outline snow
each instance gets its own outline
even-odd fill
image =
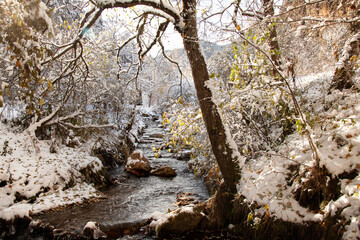
[[[191,214],[194,213],[194,205],[190,204],[190,205],[182,207],[179,208],[173,211],[171,211],[167,213],[162,213],[157,211],[152,214],[151,216],[152,222],[148,225],[156,231],[157,231],[160,226],[169,221],[171,221],[171,217],[172,218],[181,213],[187,213]]]
[[[223,123],[224,129],[225,127],[226,141],[227,145],[232,151],[232,159],[236,159],[241,169],[245,162],[245,158],[241,156],[238,150],[238,148],[232,136],[228,127],[225,123]],[[219,116],[221,116],[221,114],[218,107],[223,100],[217,96],[216,92],[219,90],[219,81],[218,81],[214,78],[205,81],[205,85],[207,88],[211,90],[212,96],[212,100],[213,102],[216,106]]]
[[[182,208],[180,212],[193,213],[194,213],[194,211],[193,206],[187,206],[183,208]]]
[[[245,162],[245,158],[239,154],[238,148],[230,132],[229,128],[225,125],[224,128],[225,128],[226,140],[227,144],[232,150],[232,159],[237,159],[240,169],[242,168]]]
[[[168,18],[169,16],[169,12],[170,12],[179,16],[180,16],[180,12],[171,5],[166,1],[162,0],[146,0],[136,4],[130,4],[134,1],[130,0],[96,0],[97,5],[100,6],[110,6],[114,7],[117,3],[118,5],[126,7],[126,4],[133,5],[140,5],[151,6],[155,12],[159,15],[164,16],[164,18]]]
[[[0,180],[2,187],[0,187],[0,218],[10,220],[16,217],[20,217],[27,216],[31,213],[37,213],[61,206],[82,202],[86,199],[100,197],[101,195],[93,186],[83,182],[82,176],[80,170],[89,166],[93,172],[99,171],[103,167],[101,161],[97,158],[89,156],[87,152],[81,149],[76,149],[65,147],[61,147],[58,154],[53,154],[49,152],[51,141],[38,141],[37,144],[40,150],[41,154],[37,155],[33,149],[30,138],[26,133],[14,133],[7,129],[5,125],[0,124],[0,149],[1,153]],[[74,187],[69,187],[71,182],[73,182]]]
[[[284,221],[299,222],[315,220],[315,214],[300,206],[294,198],[293,200],[292,188],[287,186],[285,178],[288,171],[285,167],[293,162],[291,160],[279,159],[277,155],[270,156],[263,156],[262,158],[250,161],[242,170],[241,177],[242,175],[242,180],[238,186],[238,190],[242,195],[246,196],[246,200],[250,203],[256,203],[263,206],[262,208],[256,210],[256,214],[260,216],[264,214],[268,211],[271,215]]]
[[[91,221],[87,223],[84,227],[84,229],[87,228],[93,229],[97,229],[98,227],[96,222]]]
[[[330,215],[340,214],[345,220],[344,239],[360,239],[359,227],[360,217],[360,199],[359,195],[360,187],[359,163],[360,143],[360,108],[358,92],[350,89],[341,91],[336,90],[328,91],[333,75],[333,71],[304,76],[296,77],[296,86],[292,86],[295,90],[297,100],[309,124],[307,127],[320,155],[320,165],[325,166],[332,176],[336,177],[343,173],[349,173],[354,171],[355,178],[339,179],[340,196],[332,201],[322,203],[320,211],[310,211],[307,207],[302,207],[294,197],[293,191],[298,187],[300,183],[308,181],[308,174],[296,178],[295,172],[290,171],[290,166],[296,166],[300,167],[299,174],[310,169],[315,163],[307,137],[296,132],[287,135],[286,139],[279,146],[260,151],[251,159],[241,165],[241,179],[237,186],[239,196],[243,196],[248,204],[257,206],[253,213],[253,224],[260,223],[265,215],[269,215],[274,218],[297,223],[304,223],[308,221],[320,222]],[[219,79],[212,78],[204,83],[213,93],[212,100],[218,106],[224,105],[226,99],[220,94]],[[240,97],[247,98],[253,97],[259,99],[263,97],[259,91],[255,97],[243,90]],[[276,129],[271,129],[270,134],[275,140],[283,132]],[[234,132],[238,123],[234,122],[229,126],[234,134],[244,134],[244,132]],[[209,160],[203,160],[198,157],[196,161],[200,162],[198,166],[205,168],[200,164],[209,164]],[[279,100],[279,94],[275,92],[271,99],[275,102]],[[233,114],[239,114],[237,119],[241,119],[241,110]],[[359,84],[359,79],[355,77],[355,84]],[[232,100],[239,96],[232,95]],[[225,130],[230,136],[230,129]],[[239,107],[234,103],[234,108]],[[223,108],[224,113],[228,109]],[[195,160],[191,163],[196,164]]]
[[[100,229],[99,223],[91,221],[89,221],[85,226],[83,229],[83,231],[90,229],[92,230],[92,236],[90,236],[94,239],[105,238],[107,238],[107,236],[104,232],[103,233]]]
[[[133,151],[133,154],[139,154],[141,159],[143,156],[144,158],[144,155],[142,151],[143,150],[137,149]]]
[[[288,167],[295,164],[300,164],[300,171],[312,166],[314,162],[309,144],[306,138],[295,132],[287,137],[285,141],[277,150],[269,151],[254,159],[249,160],[242,169],[241,180],[238,185],[238,192],[245,197],[248,204],[255,203],[261,207],[255,209],[254,216],[260,217],[269,212],[270,216],[291,222],[322,221],[325,217],[339,213],[348,221],[345,227],[344,239],[360,239],[359,227],[360,217],[360,174],[356,172],[357,176],[353,179],[340,179],[341,194],[339,198],[329,202],[318,213],[312,212],[298,204],[293,195],[292,191],[296,185],[288,186],[287,177],[292,175]],[[360,107],[358,101],[358,94],[352,90],[334,91],[329,95],[327,90],[330,83],[332,74],[328,72],[320,74],[296,78],[298,91],[301,91],[301,99],[306,99],[301,106],[304,111],[309,111],[322,118],[323,122],[313,122],[311,129],[312,137],[317,146],[321,160],[320,164],[326,167],[333,176],[359,169],[360,165],[359,159],[360,147]],[[307,176],[300,181],[308,181]]]
[[[347,40],[344,46],[343,50],[341,54],[341,58],[339,60],[336,65],[337,65],[338,68],[343,68],[345,63],[350,56],[349,56],[351,49],[351,45],[352,43],[360,40],[360,33],[356,33],[356,34],[352,36],[352,37]]]
[[[1,85],[1,89],[3,90],[8,87],[10,86],[5,82],[2,82]]]

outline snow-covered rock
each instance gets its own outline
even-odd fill
[[[150,227],[156,230],[155,231],[158,236],[165,236],[170,235],[175,233],[178,234],[182,234],[188,232],[195,231],[199,226],[202,219],[206,216],[202,213],[200,208],[195,208],[194,205],[190,205],[183,208],[180,208],[176,210],[166,214],[161,214],[155,213],[152,217],[154,220],[150,223]]]
[[[138,177],[142,177],[147,176],[150,174],[151,168],[149,160],[146,158],[141,150],[135,150],[127,160],[126,167],[125,165],[125,170],[129,173],[134,175]]]
[[[83,230],[83,236],[89,239],[96,239],[103,238],[107,238],[107,235],[102,231],[100,229],[99,223],[91,221],[85,225],[85,226]]]

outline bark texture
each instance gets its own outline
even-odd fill
[[[233,150],[229,144],[226,134],[225,127],[216,105],[212,99],[212,93],[210,89],[205,86],[205,82],[209,79],[208,71],[205,60],[199,40],[197,32],[196,11],[196,0],[183,0],[183,15],[185,26],[182,33],[184,45],[190,64],[197,94],[197,95],[205,124],[210,140],[213,152],[215,156],[221,172],[224,178],[225,184],[228,192],[235,194],[237,192],[236,185],[239,179],[239,168],[238,159],[233,159]]]

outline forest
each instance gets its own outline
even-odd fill
[[[30,0],[0,0],[0,239],[360,239],[360,0]]]

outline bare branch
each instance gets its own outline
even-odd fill
[[[169,23],[168,21],[161,23],[159,26],[155,37],[151,43],[149,47],[147,47],[147,49],[141,54],[140,58],[143,59],[143,58],[152,48],[156,43],[160,41],[160,39],[167,27]]]
[[[159,44],[161,47],[162,53],[165,58],[170,62],[176,65],[177,68],[180,74],[180,83],[179,85],[181,89],[181,96],[182,94],[182,79],[184,76],[185,80],[188,82],[189,86],[190,84],[187,78],[183,73],[181,69],[179,63],[172,59],[166,54],[164,46],[160,38],[159,40]]]
[[[228,9],[234,5],[234,3],[229,4],[227,7],[224,8],[220,11],[207,16],[200,21],[200,23],[206,21],[211,18],[218,15],[223,15]]]

